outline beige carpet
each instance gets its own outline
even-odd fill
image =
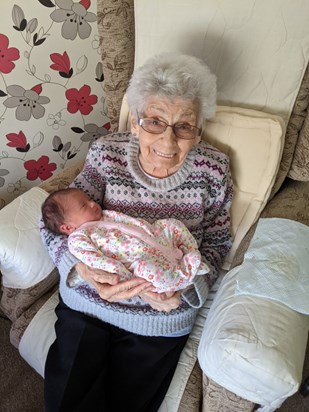
[[[43,412],[43,380],[20,356],[17,350],[9,341],[9,330],[11,323],[7,319],[0,318],[0,412]]]

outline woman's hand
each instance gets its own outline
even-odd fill
[[[141,298],[146,302],[154,309],[160,311],[168,312],[179,307],[181,301],[180,297],[182,291],[174,292],[159,293],[147,291],[142,292],[144,293],[140,293]]]
[[[93,286],[94,286],[101,298],[110,302],[113,302],[122,300],[126,300],[139,295],[144,292],[154,287],[152,284],[141,278],[135,277],[127,281],[120,281],[119,276],[99,269],[93,269],[81,262],[78,262],[75,267],[78,273],[82,278]]]

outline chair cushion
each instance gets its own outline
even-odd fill
[[[241,241],[250,228],[256,221],[268,201],[278,171],[284,144],[285,125],[280,117],[249,109],[235,108],[219,106],[215,118],[206,123],[203,138],[229,156],[234,187],[234,195],[231,210],[231,216],[233,240],[233,246],[224,263],[224,269],[229,269],[236,251]]]
[[[250,295],[263,297],[275,300],[288,306],[295,311],[309,315],[309,283],[308,278],[309,256],[308,250],[309,240],[309,227],[301,223],[288,219],[272,218],[270,219],[260,219],[257,226],[255,233],[248,250],[245,254],[243,262],[237,276],[237,284],[235,292],[240,295]]]
[[[1,210],[0,215],[1,238],[0,241],[0,267],[3,277],[3,286],[11,288],[17,288],[24,289],[33,286],[45,278],[52,270],[54,265],[46,249],[43,245],[38,228],[39,221],[41,214],[41,205],[49,193],[37,187],[34,187],[17,198]]]

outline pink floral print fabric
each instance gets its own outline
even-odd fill
[[[88,223],[83,225],[69,236],[68,243],[71,253],[90,267],[96,268],[119,275],[124,280],[136,276],[144,278],[154,285],[154,291],[159,292],[175,291],[183,289],[192,284],[195,276],[207,273],[209,269],[205,262],[201,262],[201,256],[194,238],[186,227],[179,221],[175,219],[161,219],[152,224],[142,219],[136,219],[115,211],[104,211],[102,221]]]

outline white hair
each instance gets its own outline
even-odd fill
[[[192,56],[188,55],[173,53],[162,53],[149,59],[140,67],[135,70],[131,78],[127,92],[127,96],[129,108],[134,118],[137,113],[143,113],[147,105],[148,98],[154,96],[170,98],[170,99],[179,98],[198,103],[199,108],[198,119],[200,126],[206,118],[208,119],[214,116],[216,108],[216,77],[202,60]]]

